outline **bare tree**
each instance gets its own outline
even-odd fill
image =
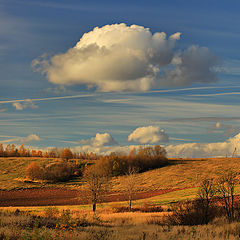
[[[126,177],[124,183],[125,190],[128,198],[129,211],[131,211],[132,207],[132,202],[134,193],[136,193],[137,189],[137,185],[136,176],[138,172],[138,169],[133,167],[129,167],[128,171],[126,173]]]
[[[101,198],[106,191],[108,186],[108,177],[104,170],[101,168],[96,164],[92,166],[91,166],[86,169],[84,173],[83,178],[87,185],[89,191],[89,195],[87,196],[90,200],[92,204],[92,209],[94,213],[96,210],[97,203],[101,200]]]
[[[213,201],[213,197],[215,196],[216,192],[216,188],[214,184],[213,179],[209,178],[204,178],[206,179],[203,179],[198,190],[198,195],[197,193],[198,198],[198,202],[200,209],[199,209],[202,213],[201,212],[202,219],[202,223],[204,224],[208,224],[209,221],[211,216],[211,209]]]
[[[227,170],[217,181],[217,191],[219,195],[224,202],[225,212],[226,210],[226,215],[229,221],[229,222],[233,221],[235,216],[234,213],[234,209],[235,205],[234,198],[236,184],[238,183],[238,178],[237,180],[238,173],[233,171],[234,170]]]

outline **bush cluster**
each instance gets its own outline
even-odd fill
[[[205,215],[204,208],[202,205],[201,201],[197,200],[193,200],[195,201],[190,201],[180,202],[174,205],[172,210],[172,214],[166,217],[164,222],[170,225],[189,225],[189,226],[206,224],[205,219]],[[209,206],[208,215],[208,222],[211,221],[217,217],[223,216],[224,214],[224,210],[222,206],[215,204],[211,204],[211,206]]]
[[[29,164],[26,170],[26,175],[29,179],[36,180],[46,180],[54,182],[69,181],[72,177],[77,176],[81,176],[83,168],[81,164],[77,164],[68,162],[58,162],[54,163],[41,167],[34,162],[30,164]]]
[[[104,168],[107,173],[111,176],[125,175],[129,168],[136,169],[140,172],[142,172],[157,168],[158,168],[169,165],[170,163],[166,157],[166,153],[165,149],[160,146],[150,146],[148,147],[140,147],[138,150],[134,149],[127,155],[119,154],[121,153],[112,153],[109,155],[100,157],[100,158],[97,163],[99,167]]]

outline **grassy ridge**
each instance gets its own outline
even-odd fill
[[[179,188],[190,188],[197,187],[201,179],[206,176],[216,177],[223,171],[229,168],[238,171],[240,168],[240,158],[210,158],[208,159],[169,159],[175,163],[176,161],[176,164],[138,174],[137,178],[138,188],[139,191],[149,191],[158,189]],[[56,161],[56,159],[36,158],[0,158],[0,188],[8,190],[19,188],[26,188],[39,187],[43,184],[31,184],[22,182],[17,180],[25,177],[25,170],[29,163],[36,162],[41,165],[47,164]],[[124,191],[124,184],[123,184],[125,176],[112,178],[111,185],[113,191]],[[82,179],[78,178],[67,183],[47,184],[45,186],[66,187],[79,187]]]
[[[231,169],[236,171],[240,171],[240,158],[211,158],[207,159],[182,159],[180,162],[180,159],[170,159],[173,161],[178,161],[178,163],[172,165],[157,169],[142,173],[138,175],[137,180],[140,190],[144,191],[160,189],[185,188],[193,188],[198,186],[201,179],[207,176],[214,177],[218,177],[224,170]],[[113,190],[118,191],[122,189],[123,187],[124,176],[113,179]]]

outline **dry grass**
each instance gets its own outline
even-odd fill
[[[172,165],[138,174],[137,179],[140,191],[147,191],[159,189],[178,188],[186,188],[198,186],[199,180],[206,176],[218,176],[220,172],[230,168],[234,170],[240,169],[240,158],[211,158],[207,159],[169,159],[174,163]],[[17,178],[23,178],[25,175],[25,170],[29,163],[35,161],[41,165],[47,164],[56,161],[56,159],[36,158],[0,158],[0,189],[11,189],[31,187],[38,187],[42,185],[40,183],[32,184],[24,183],[20,181],[16,181]],[[124,184],[125,176],[112,178],[111,185],[113,191],[124,191]],[[77,187],[82,183],[80,179],[74,179],[76,180],[66,183],[60,183],[52,185],[48,184],[45,186],[68,187]]]
[[[100,219],[101,219],[105,222],[109,223],[109,224],[114,226],[129,225],[136,225],[149,224],[150,222],[157,221],[162,221],[164,216],[165,216],[170,213],[163,212],[157,213],[151,213],[133,212],[126,212],[122,213],[105,213],[99,214]]]
[[[159,226],[161,215],[157,214],[126,213],[110,214],[105,213],[100,216],[95,216],[95,222],[90,223],[91,226],[84,227],[76,225],[70,219],[70,225],[62,224],[59,225],[57,219],[38,218],[34,218],[28,215],[16,215],[7,213],[5,214],[0,214],[0,235],[1,239],[10,239],[14,240],[21,239],[43,239],[48,240],[59,239],[57,240],[69,239],[76,240],[74,239],[94,240],[98,239],[105,240],[151,240],[190,239],[196,239],[207,240],[211,239],[222,240],[230,240],[239,239],[240,233],[240,222],[227,223],[224,218],[216,219],[211,223],[207,225],[189,227],[189,226]],[[106,225],[106,221],[112,221],[112,227]],[[131,224],[133,220],[135,224]],[[152,219],[156,218],[155,221]]]
[[[142,191],[146,191],[159,189],[178,188],[188,188],[197,187],[200,180],[206,176],[217,177],[223,171],[227,169],[237,170],[240,169],[240,158],[211,158],[207,159],[170,159],[175,164],[157,169],[142,173],[137,175],[137,181]],[[114,178],[112,182],[114,191],[120,191],[124,189],[124,180],[125,176],[120,176],[122,177]]]

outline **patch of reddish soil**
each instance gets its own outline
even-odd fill
[[[79,205],[87,203],[86,192],[78,190],[72,190],[60,188],[40,188],[36,189],[27,189],[7,191],[0,190],[0,207],[17,206],[43,206],[64,205]],[[139,192],[134,194],[133,199],[142,199],[151,197],[159,195],[178,190],[181,189],[166,189],[164,190],[160,190],[144,192]],[[103,197],[102,202],[109,202],[124,201],[128,199],[126,193],[113,192],[111,193],[109,192]]]

